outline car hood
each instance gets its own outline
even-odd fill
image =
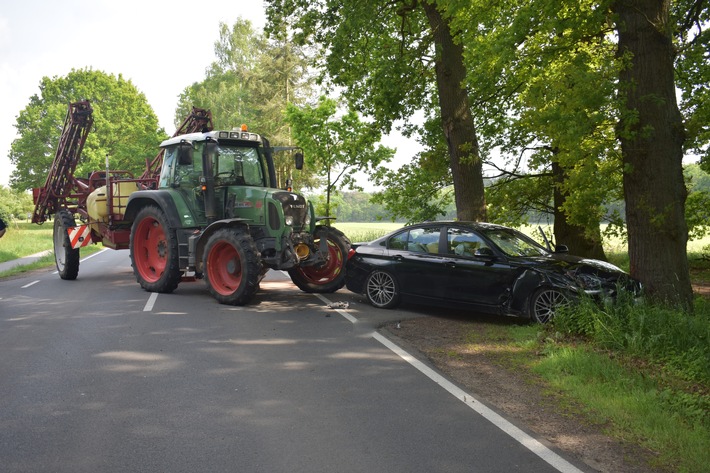
[[[534,266],[539,269],[544,270],[566,273],[573,272],[591,273],[602,277],[617,276],[626,274],[623,270],[607,262],[599,260],[581,257],[564,253],[552,253],[546,256],[526,257],[515,258],[518,262],[524,265]]]

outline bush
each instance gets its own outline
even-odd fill
[[[612,350],[661,364],[671,369],[684,379],[710,385],[710,305],[705,299],[697,298],[693,314],[666,307],[634,302],[631,298],[623,297],[615,303],[599,306],[588,299],[557,314],[552,324],[554,330],[563,334],[586,337],[600,348]]]

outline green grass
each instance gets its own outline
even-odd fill
[[[8,261],[38,253],[45,250],[52,249],[53,245],[53,228],[51,224],[39,225],[27,223],[11,223],[8,227],[6,234],[0,240],[0,262]]]
[[[332,225],[347,235],[351,242],[356,243],[368,242],[380,237],[403,226],[401,223],[385,222],[359,223],[361,222],[337,222]]]
[[[527,372],[542,382],[545,390],[560,410],[582,422],[602,426],[608,435],[642,447],[652,453],[651,464],[664,470],[691,473],[705,472],[710,461],[710,389],[704,374],[708,365],[708,350],[702,356],[698,347],[708,347],[697,334],[669,334],[676,346],[697,344],[683,356],[676,358],[667,354],[675,351],[649,348],[650,353],[609,347],[596,342],[593,338],[561,332],[559,324],[545,326],[497,324],[491,321],[483,330],[479,327],[470,331],[466,338],[465,350],[488,350],[488,355],[502,367],[519,372]],[[707,328],[707,311],[690,317],[702,317]],[[654,346],[653,337],[649,332],[647,347]],[[639,315],[647,311],[641,306],[634,306]],[[667,318],[660,316],[657,324],[668,323]],[[655,335],[664,338],[664,330],[658,330]],[[642,338],[632,332],[628,336]]]
[[[44,251],[53,249],[53,227],[51,223],[39,225],[23,222],[14,222],[9,225],[6,233],[0,240],[0,262],[5,262],[36,254]],[[0,277],[6,277],[37,269],[55,266],[54,254],[50,253],[31,264],[16,267],[7,271],[0,272]],[[101,244],[86,246],[80,250],[82,256],[97,252],[104,248]]]

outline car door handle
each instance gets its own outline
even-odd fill
[[[447,261],[443,264],[448,268],[454,268],[456,267],[456,263],[453,261]]]
[[[403,261],[404,259],[402,255],[397,255],[392,258],[396,261]]]

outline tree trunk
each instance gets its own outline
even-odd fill
[[[620,74],[620,97],[623,104],[620,122],[617,131],[621,146],[624,169],[623,179],[628,233],[631,274],[642,281],[649,297],[692,310],[692,295],[686,249],[688,233],[684,215],[686,192],[682,171],[682,149],[684,134],[682,119],[676,102],[673,63],[673,52],[669,22],[669,0],[616,0],[611,7],[618,18],[619,56],[628,62]]]
[[[422,4],[428,18],[436,46],[436,55],[435,66],[438,92],[441,112],[442,128],[448,144],[450,164],[453,180],[458,220],[486,221],[486,214],[482,168],[474,122],[467,90],[463,86],[466,74],[463,58],[463,49],[461,45],[454,42],[447,22],[443,19],[434,2],[423,1]]]
[[[564,168],[554,161],[552,161],[552,169],[555,183],[553,195],[554,213],[554,233],[556,242],[568,246],[570,254],[606,261],[607,259],[602,246],[602,240],[599,225],[594,229],[587,230],[585,227],[569,223],[567,216],[563,209],[563,206],[567,197],[567,193],[562,191],[560,184],[564,182],[565,176]]]

